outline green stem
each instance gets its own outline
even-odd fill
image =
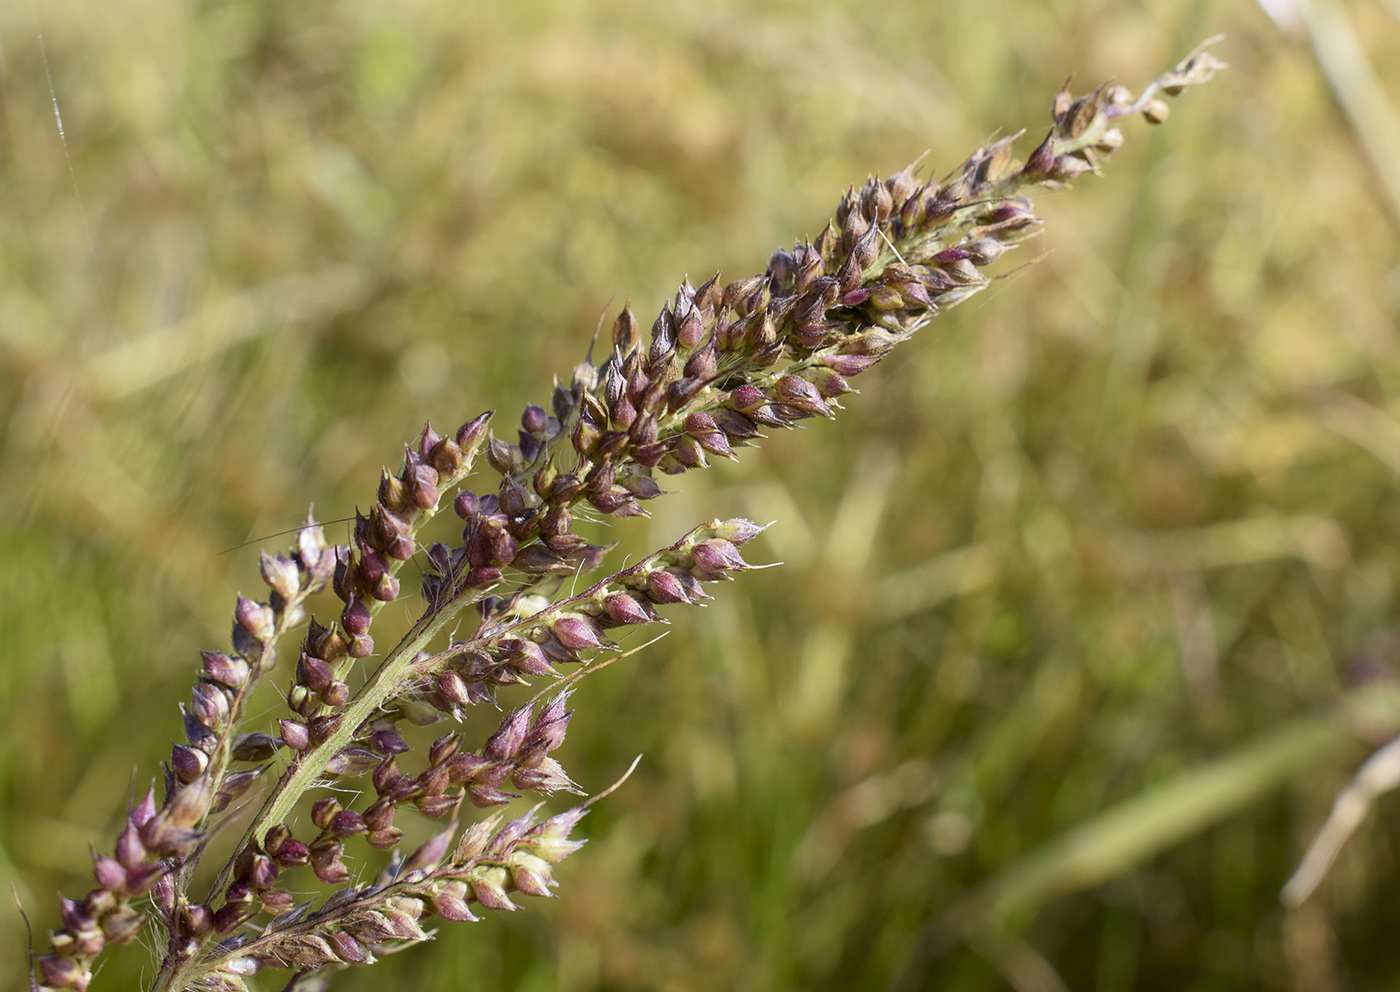
[[[421,618],[389,654],[343,711],[344,719],[324,742],[301,753],[287,770],[242,837],[235,852],[240,852],[275,824],[283,822],[299,800],[322,777],[330,759],[350,743],[358,730],[386,702],[401,691],[401,680],[417,655],[476,598],[463,595],[450,602],[437,612]],[[201,957],[200,950],[222,935],[212,934],[200,943],[191,946],[183,961],[174,960],[168,955],[149,992],[180,992],[191,987],[213,968],[218,959]],[[218,877],[211,891],[216,894],[225,887],[237,858],[236,853]]]

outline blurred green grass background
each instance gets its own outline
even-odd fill
[[[639,773],[583,823],[591,844],[561,867],[561,900],[442,929],[435,943],[336,979],[336,989],[666,989],[1372,990],[1398,988],[1400,801],[1383,797],[1313,899],[1286,913],[1276,895],[1355,766],[1400,729],[1400,286],[1395,159],[1367,160],[1387,120],[1347,121],[1303,31],[1286,33],[1251,3],[815,2],[525,0],[521,3],[24,0],[0,8],[0,870],[42,930],[56,923],[55,891],[86,892],[89,843],[109,848],[128,795],[168,752],[200,649],[225,645],[234,592],[256,590],[256,548],[220,551],[295,524],[311,500],[326,520],[368,505],[378,470],[428,418],[443,428],[495,407],[504,426],[582,356],[595,323],[629,295],[646,321],[680,279],[759,272],[773,249],[819,231],[844,186],[928,155],[941,173],[995,130],[1040,129],[1063,77],[1141,85],[1218,30],[1229,72],[1179,101],[1160,130],[1135,121],[1104,175],[1041,202],[1045,234],[1007,261],[1036,258],[865,375],[841,420],[778,436],[701,476],[615,534],[635,554],[718,514],[776,521],[749,556],[784,566],[743,576],[706,609],[674,614],[671,637],[583,684],[563,761],[587,790],[602,789],[641,751]],[[1342,9],[1389,93],[1400,95],[1400,25],[1380,4],[1352,0]],[[133,947],[110,953],[95,989],[137,988],[150,957]],[[0,988],[22,987],[23,923],[6,899]]]

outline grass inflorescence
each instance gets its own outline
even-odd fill
[[[556,384],[549,406],[531,404],[508,430],[486,412],[443,434],[428,426],[408,444],[399,470],[384,470],[368,510],[355,514],[347,543],[335,545],[311,516],[285,552],[260,557],[267,598],[238,597],[229,647],[206,651],[162,780],[131,806],[110,852],[93,853],[97,886],[82,898],[62,900],[62,921],[35,967],[41,987],[87,989],[106,948],[148,935],[160,961],[151,990],[242,989],[266,968],[290,970],[289,989],[321,988],[330,973],[429,938],[429,924],[474,921],[482,911],[516,909],[512,896],[553,896],[555,865],[582,845],[571,833],[588,807],[472,819],[469,811],[502,806],[523,795],[582,791],[556,757],[573,714],[567,703],[580,678],[615,657],[627,632],[668,622],[663,611],[711,599],[708,586],[752,568],[742,549],[764,529],[742,517],[711,520],[630,565],[596,579],[611,547],[585,535],[585,523],[644,515],[667,479],[737,456],[766,433],[837,413],[858,379],[932,319],[991,285],[990,268],[1040,226],[1031,195],[1092,172],[1125,140],[1118,124],[1134,115],[1161,124],[1169,97],[1211,78],[1224,63],[1199,50],[1136,95],[1120,84],[1054,98],[1050,130],[1021,161],[1013,156],[1014,135],[987,142],[946,176],[921,177],[913,166],[848,191],[817,238],[774,253],[763,274],[733,281],[684,282],[644,333],[629,304],[617,317],[606,342]],[[414,745],[411,730],[496,706],[510,686],[533,683],[535,692],[479,743],[456,731]],[[275,734],[259,730],[252,690],[265,678],[286,686]],[[241,835],[211,882],[197,870],[224,828]],[[407,632],[377,641],[378,621],[388,604],[410,605]],[[443,828],[409,845],[397,816],[410,808]],[[328,590],[341,603],[333,620],[309,619],[315,596]],[[450,506],[461,529],[430,541],[427,528]],[[422,578],[416,598],[400,571],[413,560]]]

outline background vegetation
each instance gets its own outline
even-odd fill
[[[85,892],[88,843],[109,846],[129,792],[167,753],[200,648],[224,644],[235,590],[256,588],[256,547],[222,550],[296,524],[310,499],[327,520],[368,504],[378,469],[427,418],[445,427],[494,406],[506,423],[581,357],[596,321],[630,296],[647,319],[680,278],[761,271],[771,250],[820,229],[844,186],[921,154],[941,173],[996,129],[1040,128],[1063,77],[1141,85],[1206,35],[1225,30],[1229,73],[1178,102],[1163,129],[1129,121],[1127,145],[1098,178],[1043,203],[1045,236],[1007,261],[1038,257],[863,377],[843,419],[775,437],[739,464],[684,478],[684,490],[617,535],[631,551],[662,545],[699,520],[734,512],[777,522],[749,555],[786,564],[744,576],[655,647],[585,683],[563,762],[593,791],[644,752],[640,772],[584,823],[593,843],[562,867],[562,900],[443,929],[436,944],[341,978],[335,988],[502,989],[1058,989],[1398,989],[1400,802],[1383,798],[1315,898],[1287,913],[1276,896],[1333,799],[1366,754],[1400,730],[1400,285],[1397,126],[1376,97],[1400,92],[1400,22],[1371,0],[1324,6],[1289,32],[1243,2],[573,0],[348,2],[252,0],[25,0],[0,6],[0,872],[43,929],[56,921],[53,891]],[[0,987],[20,988],[24,928],[5,900]],[[150,961],[136,947],[112,953],[96,988],[133,989]],[[1382,78],[1342,48],[1351,31]]]

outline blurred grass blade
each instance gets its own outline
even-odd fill
[[[1306,767],[1331,755],[1351,737],[1344,724],[1308,716],[1290,722],[1275,732],[1220,759],[1125,800],[1022,856],[930,921],[892,988],[915,989],[931,961],[961,942],[975,949],[986,934],[1000,931],[1009,917],[1039,909],[1051,900],[1102,884],[1255,803],[1259,798]]]
[[[1379,180],[1394,222],[1400,224],[1400,121],[1346,14],[1334,0],[1293,0],[1293,7],[1309,37],[1319,66]]]
[[[1286,906],[1297,906],[1313,892],[1325,876],[1341,847],[1360,824],[1378,796],[1400,786],[1400,737],[1377,750],[1360,768],[1352,782],[1338,795],[1328,819],[1309,847],[1298,869],[1282,890],[1281,899]]]
[[[1016,992],[1070,992],[1069,987],[1050,962],[1026,941],[1004,927],[992,925],[969,941],[973,950],[996,969],[999,973]]]
[[[987,881],[967,900],[998,919],[1041,905],[1054,898],[1093,887],[1128,870],[1244,808],[1304,768],[1334,752],[1349,736],[1342,726],[1322,719],[1299,718],[1259,741],[1122,802],[1024,856]],[[943,915],[955,920],[969,908],[965,901]],[[964,917],[971,923],[977,914]]]

